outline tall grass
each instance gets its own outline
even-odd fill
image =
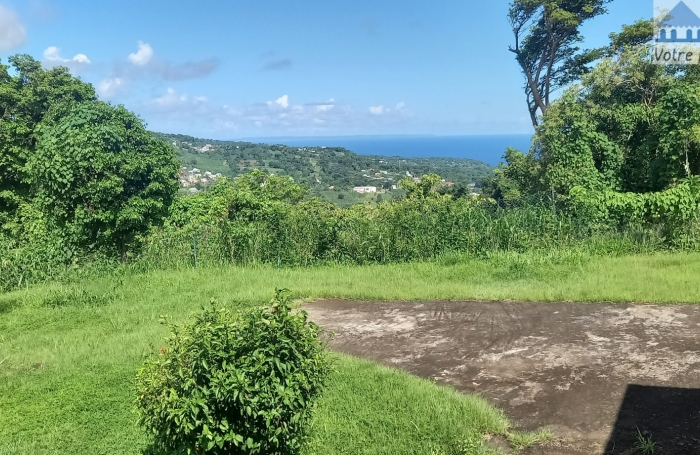
[[[85,254],[79,257],[75,256],[68,260],[62,255],[53,250],[50,245],[38,243],[21,244],[0,234],[0,293],[47,281],[74,281],[82,278],[100,276],[106,273],[112,273],[120,268],[119,261],[115,258],[110,258],[100,254]]]
[[[207,207],[208,195],[197,202],[205,205],[206,216],[190,216],[186,210],[171,215],[178,223],[166,222],[164,227],[155,228],[141,242],[140,252],[128,261],[127,268],[139,271],[234,265],[245,266],[265,264],[281,267],[304,267],[322,265],[356,265],[402,263],[433,260],[450,257],[488,258],[497,253],[562,250],[584,247],[589,253],[602,255],[645,252],[666,248],[664,240],[655,230],[637,226],[593,227],[586,218],[574,215],[560,200],[539,197],[508,206],[491,202],[443,199],[406,200],[373,205],[359,205],[343,208],[313,200],[294,204],[280,201],[259,205],[243,214],[232,210],[217,200]],[[114,269],[116,260],[95,255],[72,259],[68,266],[45,245],[21,245],[0,239],[0,291],[51,279],[69,279]]]
[[[154,231],[140,258],[151,267],[164,268],[195,265],[195,257],[199,265],[233,265],[272,264],[284,266],[307,266],[334,263],[352,265],[398,263],[431,260],[453,254],[484,257],[497,252],[521,252],[569,247],[586,242],[594,248],[603,245],[605,255],[612,244],[626,252],[648,251],[658,248],[660,241],[652,233],[616,232],[595,232],[580,220],[545,204],[527,204],[506,208],[493,204],[479,204],[466,200],[425,200],[387,203],[376,206],[358,205],[343,209],[321,204],[284,205],[277,208],[272,216],[262,216],[256,220],[225,220],[192,230],[167,228]]]

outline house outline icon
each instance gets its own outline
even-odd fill
[[[656,38],[656,42],[663,43],[700,43],[700,17],[682,0],[659,22],[659,30]]]

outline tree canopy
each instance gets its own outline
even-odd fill
[[[27,160],[35,153],[37,141],[36,129],[50,109],[58,109],[67,104],[79,102],[91,102],[96,100],[95,92],[92,86],[70,75],[66,68],[58,67],[48,70],[42,68],[40,63],[27,55],[17,55],[9,58],[10,65],[5,65],[0,62],[0,225],[7,229],[11,227],[15,215],[21,204],[27,200],[30,194],[30,187],[26,170]]]
[[[544,114],[551,103],[551,94],[577,80],[587,67],[598,55],[594,52],[582,52],[578,46],[582,39],[580,28],[584,22],[607,12],[605,5],[612,0],[513,0],[509,10],[509,19],[514,36],[514,45],[510,47],[526,80],[525,91],[529,113],[534,126],[539,125],[538,114]]]
[[[51,221],[61,230],[69,242],[82,247],[115,248],[123,255],[139,234],[145,234],[148,228],[163,218],[177,191],[176,175],[179,169],[174,150],[165,143],[156,139],[148,132],[140,119],[121,106],[115,107],[102,102],[76,103],[64,113],[56,118],[45,119],[38,132],[36,152],[30,157],[27,168],[30,182],[36,195],[36,200]]]
[[[123,256],[138,236],[163,217],[177,191],[177,174],[179,167],[171,147],[148,132],[142,120],[122,107],[98,101],[93,87],[70,74],[67,68],[44,69],[39,62],[26,54],[9,58],[10,65],[0,65],[0,235],[21,237],[42,224],[41,232],[49,232],[62,241],[61,249],[69,256],[78,251],[101,250],[119,251]]]
[[[639,193],[665,190],[684,178],[700,173],[700,116],[700,96],[699,73],[696,68],[665,67],[651,63],[649,41],[652,29],[651,21],[639,21],[610,36],[610,45],[598,52],[601,57],[597,64],[581,77],[581,81],[565,90],[562,96],[551,104],[544,114],[535,134],[533,149],[525,155],[511,149],[505,156],[506,164],[497,173],[498,184],[490,183],[491,191],[501,196],[535,192],[553,189],[564,194],[576,186]]]

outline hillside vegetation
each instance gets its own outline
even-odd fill
[[[337,195],[348,197],[351,189],[356,186],[374,186],[380,190],[388,190],[389,201],[402,191],[392,193],[399,180],[407,176],[417,177],[433,173],[440,175],[443,179],[460,187],[480,186],[482,181],[493,174],[493,167],[485,163],[469,159],[445,158],[412,158],[359,155],[349,150],[337,147],[295,147],[245,142],[207,140],[180,135],[153,133],[159,138],[173,145],[178,151],[178,158],[184,163],[183,176],[187,176],[192,169],[198,169],[200,173],[209,172],[233,179],[257,168],[269,174],[288,175],[309,188],[312,195],[343,205],[349,205]],[[212,183],[212,178],[204,183],[200,181],[187,187],[205,188]]]

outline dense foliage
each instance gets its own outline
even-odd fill
[[[700,95],[700,72],[691,66],[684,68],[658,65],[651,63],[650,48],[644,44],[635,44],[652,26],[648,23],[640,22],[623,29],[622,34],[611,34],[611,43],[604,58],[548,108],[536,133],[533,149],[524,157],[513,151],[506,154],[507,168],[501,170],[502,176],[526,193],[554,189],[564,194],[576,186],[599,190],[604,188],[616,191],[642,193],[668,189],[682,179],[700,173],[698,100]]]
[[[697,244],[697,225],[700,202],[700,188],[697,178],[700,173],[700,73],[695,66],[679,67],[656,65],[651,62],[650,48],[646,43],[651,36],[651,22],[641,21],[612,36],[610,46],[604,50],[600,61],[546,110],[537,129],[533,147],[526,155],[511,149],[505,155],[506,165],[499,168],[495,177],[486,184],[487,192],[499,200],[514,200],[547,191],[569,196],[578,213],[592,225],[615,227],[622,225],[659,226],[661,237],[673,244]]]
[[[320,396],[330,372],[331,363],[320,338],[321,330],[301,311],[292,311],[286,291],[278,291],[269,307],[236,313],[214,306],[196,315],[190,324],[172,327],[172,333],[159,353],[150,357],[138,374],[138,392],[137,407],[142,425],[155,437],[155,448],[169,454],[292,454],[298,453],[306,440],[306,432],[316,399]]]
[[[4,280],[19,282],[52,275],[51,271],[90,253],[124,259],[137,248],[141,238],[168,213],[168,208],[177,193],[178,164],[173,148],[148,133],[143,121],[125,109],[98,101],[92,86],[70,75],[66,68],[43,69],[39,62],[26,55],[10,57],[10,66],[0,65],[0,274]]]
[[[259,184],[221,182],[208,192],[181,198],[172,206],[171,215],[163,228],[154,230],[141,257],[144,263],[157,267],[194,266],[195,247],[199,264],[219,265],[268,263],[286,267],[333,263],[354,264],[405,262],[427,260],[452,254],[486,257],[497,251],[523,251],[575,244],[596,235],[625,235],[632,231],[639,234],[640,245],[658,242],[651,226],[646,234],[631,220],[613,227],[603,219],[597,224],[589,222],[583,206],[573,205],[570,199],[560,195],[542,194],[509,204],[487,199],[454,198],[435,189],[436,176],[427,176],[419,182],[408,181],[408,197],[402,201],[360,205],[344,208],[316,200],[295,200],[284,194],[299,194],[290,180],[284,186],[274,182],[282,177],[269,177],[259,171],[241,180],[264,182]],[[637,248],[631,239],[628,248]]]
[[[19,228],[17,216],[23,205],[30,201],[32,190],[27,173],[27,161],[35,153],[37,145],[37,129],[51,109],[57,111],[67,104],[96,101],[96,97],[93,87],[71,76],[67,69],[59,67],[48,70],[42,69],[39,62],[26,55],[19,55],[9,58],[10,67],[0,62],[0,230],[12,230],[16,232]]]
[[[141,120],[122,107],[115,107],[99,102],[75,104],[55,119],[46,119],[38,133],[36,150],[28,162],[29,181],[34,190],[37,204],[45,214],[47,221],[61,234],[68,244],[84,249],[91,248],[117,253],[123,258],[139,236],[146,234],[151,226],[159,223],[165,215],[177,191],[177,183],[174,179],[179,167],[173,156],[172,149],[165,143],[154,138],[145,128]]]

